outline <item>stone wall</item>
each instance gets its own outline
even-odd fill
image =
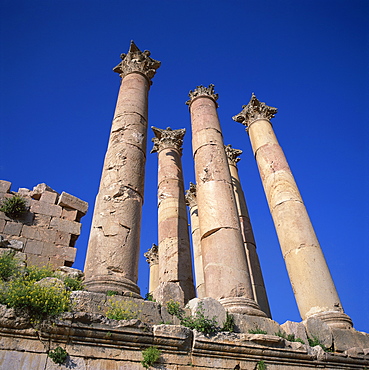
[[[10,198],[16,194],[23,196],[27,203],[28,211],[19,218],[11,218],[0,211],[0,249],[5,250],[15,250],[20,258],[27,261],[27,264],[40,266],[49,265],[54,267],[63,266],[72,266],[76,255],[75,243],[81,231],[80,219],[86,214],[88,207],[87,203],[65,192],[59,193],[44,184],[39,184],[31,190],[20,187],[17,193],[10,191],[11,182],[0,180],[0,200]]]
[[[320,346],[311,347],[297,342],[291,342],[275,335],[221,332],[209,337],[180,325],[157,324],[153,325],[138,319],[116,321],[108,319],[102,315],[83,312],[65,313],[51,323],[40,326],[35,330],[26,320],[16,316],[13,310],[0,305],[0,369],[15,369],[20,370],[39,369],[48,370],[65,369],[88,370],[143,370],[141,363],[143,349],[154,345],[162,352],[159,360],[150,368],[165,370],[205,370],[209,369],[228,370],[248,370],[261,369],[260,365],[263,361],[267,370],[311,369],[364,369],[369,366],[369,350],[356,348],[334,353],[324,352]],[[64,365],[57,365],[47,356],[47,352],[59,346],[63,347],[69,355]],[[153,315],[165,317],[159,305],[153,302],[144,302],[148,307],[143,310]],[[342,329],[341,338],[348,336]],[[359,332],[352,332],[353,337]]]

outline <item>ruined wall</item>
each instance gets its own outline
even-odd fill
[[[27,212],[19,218],[11,218],[0,211],[0,248],[4,250],[15,250],[21,259],[26,260],[27,264],[40,266],[49,265],[54,267],[63,266],[72,266],[76,255],[75,243],[81,231],[80,219],[87,213],[88,203],[64,192],[60,194],[45,184],[39,184],[31,190],[20,187],[17,193],[24,197],[29,208]],[[11,198],[16,192],[10,192],[11,182],[0,180],[0,199]]]

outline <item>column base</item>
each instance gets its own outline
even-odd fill
[[[341,329],[350,329],[353,327],[353,323],[350,317],[344,313],[343,312],[335,311],[326,311],[318,313],[309,316],[309,318],[313,318],[312,317],[319,319],[327,324],[328,326]]]
[[[109,276],[100,276],[90,280],[86,280],[84,283],[87,291],[102,293],[106,293],[108,291],[113,291],[124,296],[130,296],[134,298],[142,298],[140,294],[140,290],[138,286],[130,280],[125,278],[121,278],[118,280],[113,277],[108,275]]]
[[[261,310],[259,306],[254,300],[243,297],[233,297],[229,298],[223,298],[218,300],[228,312],[233,313],[245,314],[253,316],[267,317],[267,315]]]

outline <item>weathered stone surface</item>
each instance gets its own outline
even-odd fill
[[[32,239],[42,241],[47,241],[53,243],[54,243],[56,238],[56,232],[55,230],[38,227],[23,225],[22,232],[22,236],[28,239]]]
[[[59,217],[60,217],[62,212],[62,208],[60,206],[46,203],[35,200],[32,200],[31,203],[31,209],[30,207],[31,212],[32,212],[48,216]]]
[[[22,228],[22,223],[16,222],[11,222],[7,221],[3,231],[4,234],[14,236],[19,236],[21,232]]]
[[[31,197],[38,200],[45,191],[57,193],[58,194],[56,191],[44,183],[42,183],[37,185],[33,188],[33,189],[31,193]]]
[[[178,284],[171,282],[164,282],[159,284],[159,285],[155,291],[153,291],[153,296],[156,301],[161,304],[165,306],[170,300],[172,300],[179,303],[181,305],[179,306],[184,306],[184,294],[182,289]]]
[[[0,326],[3,327],[21,329],[25,328],[30,327],[29,318],[25,316],[21,316],[15,312],[14,308],[9,308],[5,305],[0,304]]]
[[[274,335],[279,331],[283,332],[283,330],[279,324],[275,321],[271,319],[264,317],[253,316],[240,314],[233,314],[235,323],[235,331],[242,333],[249,333],[249,330],[255,330],[259,329],[267,332],[268,335]]]
[[[77,217],[78,211],[74,209],[66,207],[63,207],[62,214],[61,218],[66,219],[72,221],[76,221]]]
[[[23,251],[28,254],[41,255],[43,248],[43,242],[36,240],[28,239],[26,243],[25,250]],[[47,257],[45,256],[44,256],[45,258]]]
[[[11,182],[3,180],[0,180],[0,193],[6,193],[10,192],[11,184]]]
[[[80,235],[81,225],[80,223],[59,218],[55,217],[53,217],[50,223],[50,227],[54,228],[59,231],[67,233],[74,235]]]
[[[305,327],[302,323],[287,321],[285,323],[281,325],[281,327],[286,333],[291,335],[291,334],[295,335],[295,339],[299,338],[303,340],[306,345],[308,342],[308,340],[306,331]]]
[[[305,325],[308,337],[312,338],[318,338],[321,344],[322,344],[328,348],[332,347],[333,339],[332,332],[328,325],[322,321],[316,318],[308,318],[304,323]]]
[[[226,320],[226,311],[224,307],[216,300],[210,297],[206,297],[201,299],[195,298],[189,301],[187,305],[191,310],[192,317],[198,312],[203,312],[205,317],[211,319],[215,318],[218,327],[223,327]]]
[[[369,334],[357,331],[353,329],[343,329],[331,328],[333,336],[334,347],[337,352],[343,352],[351,348],[358,347],[363,349],[365,348],[369,348]]]
[[[82,213],[82,214],[86,214],[88,209],[88,203],[76,197],[65,192],[63,192],[60,196],[57,204],[63,207],[67,207],[78,211]]]
[[[73,268],[65,266],[61,266],[56,270],[63,276],[67,276],[67,277],[79,279],[83,277],[84,276],[83,271]]]
[[[22,251],[24,246],[24,245],[23,241],[19,240],[10,240],[9,243],[9,247],[13,249],[18,251]]]
[[[40,286],[50,288],[50,287],[55,288],[60,291],[62,291],[66,290],[66,287],[63,281],[57,278],[53,277],[46,277],[36,282],[35,284]]]
[[[6,222],[4,219],[0,219],[0,232],[2,233],[4,229]]]
[[[41,194],[40,201],[43,202],[51,204],[55,204],[57,200],[58,196],[58,194],[54,192],[46,191]]]

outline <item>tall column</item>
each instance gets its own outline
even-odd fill
[[[239,155],[243,154],[241,150],[232,148],[231,145],[226,145],[225,149],[228,161],[236,202],[240,223],[242,235],[244,243],[250,275],[254,296],[256,301],[262,310],[270,318],[271,314],[260,263],[256,249],[256,244],[252,227],[244,194],[240,181],[238,172],[237,163],[240,160]]]
[[[190,188],[186,191],[185,195],[186,203],[190,209],[191,228],[192,236],[192,242],[194,258],[194,263],[196,282],[196,290],[198,298],[206,298],[205,287],[204,274],[203,267],[201,246],[198,213],[198,209],[196,195],[196,185],[190,182]]]
[[[158,250],[158,246],[155,244],[151,245],[153,246],[143,255],[146,257],[146,261],[148,262],[150,267],[149,286],[149,293],[152,294],[154,290],[158,287],[159,283],[159,271]]]
[[[321,319],[331,326],[346,328],[353,326],[351,320],[344,312],[323,254],[307,212],[287,161],[274,133],[270,120],[277,113],[277,109],[268,106],[252,95],[250,102],[243,108],[242,112],[232,118],[236,121],[240,122],[246,126],[258,166],[261,178],[279,240],[289,276],[302,319],[314,316]]]
[[[121,55],[122,62],[113,69],[122,78],[107,151],[103,168],[99,191],[96,200],[87,254],[85,266],[85,285],[89,291],[104,292],[111,290],[121,293],[139,297],[139,289],[137,285],[140,242],[141,209],[143,203],[144,181],[144,172],[146,156],[148,91],[153,77],[160,63],[150,57],[150,51],[141,52],[132,41],[129,52]]]
[[[225,152],[219,120],[217,114],[217,96],[214,92],[213,85],[207,87],[199,86],[189,93],[190,99],[187,103],[191,112],[193,156],[194,154],[201,242],[206,291],[206,296],[218,299],[228,311],[234,312],[265,316],[254,300],[237,210],[229,168]]]
[[[152,127],[155,136],[152,140],[154,144],[152,152],[158,152],[158,229],[159,251],[159,283],[171,282],[179,285],[183,289],[185,303],[189,300],[195,297],[195,293],[192,274],[192,264],[188,228],[188,220],[184,192],[184,187],[181,161],[183,137],[185,133],[185,129],[173,130],[169,127],[165,130]]]

